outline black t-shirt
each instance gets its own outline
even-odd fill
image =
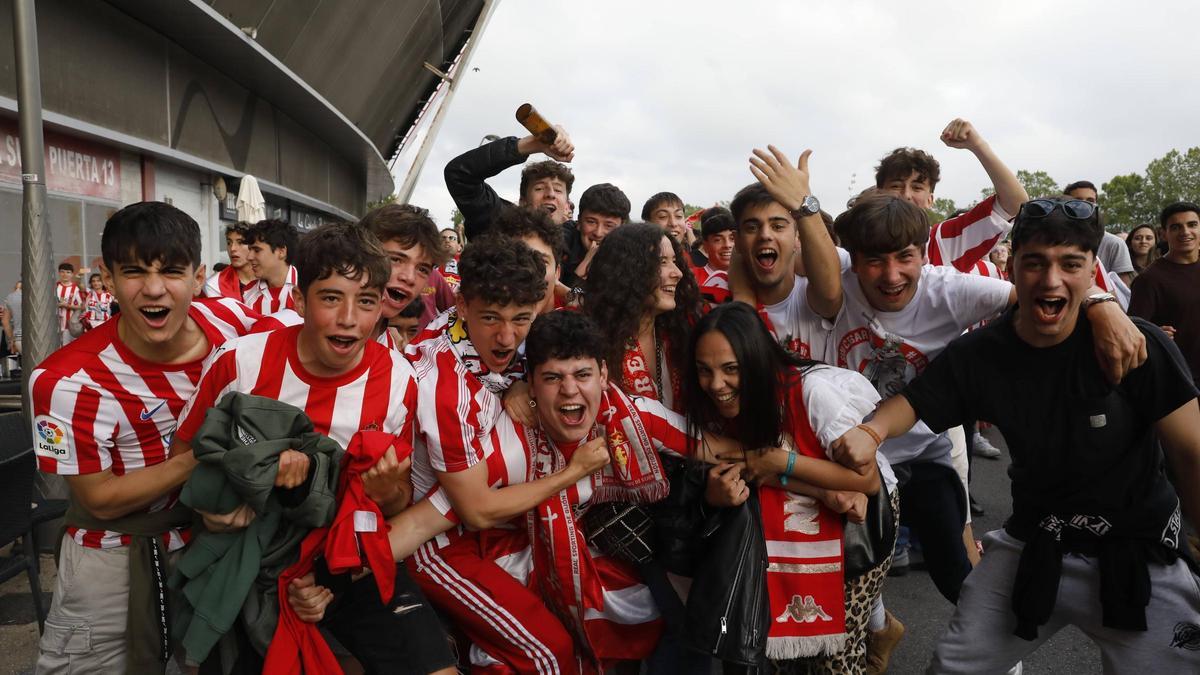
[[[1014,515],[1037,516],[1034,511],[1109,515],[1140,508],[1152,493],[1164,497],[1160,490],[1170,490],[1163,477],[1153,424],[1198,395],[1178,348],[1157,327],[1140,319],[1132,319],[1147,339],[1148,360],[1114,387],[1105,380],[1095,356],[1091,326],[1082,314],[1075,331],[1062,344],[1038,349],[1019,339],[1014,328],[1015,307],[987,326],[955,340],[902,392],[924,422],[937,433],[975,418],[996,424],[1010,447]]]

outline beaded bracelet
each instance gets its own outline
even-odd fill
[[[781,486],[787,486],[789,475],[795,464],[797,456],[797,453],[793,451],[789,451],[788,455],[789,455],[785,470],[782,474],[779,475],[779,481]]]

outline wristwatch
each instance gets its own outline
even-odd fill
[[[1110,292],[1103,292],[1099,293],[1095,293],[1087,296],[1082,304],[1082,307],[1085,311],[1095,304],[1106,302],[1117,302],[1118,300],[1116,296]]]
[[[821,209],[820,203],[816,197],[812,195],[808,195],[803,200],[799,208],[791,211],[791,215],[797,220],[803,218],[817,215]]]

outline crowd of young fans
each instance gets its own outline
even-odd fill
[[[86,308],[86,330],[31,373],[32,431],[40,470],[65,476],[72,496],[50,614],[40,644],[39,672],[161,672],[172,657],[198,672],[335,672],[351,657],[367,672],[711,672],[715,658],[726,672],[883,673],[905,627],[884,605],[887,573],[919,539],[933,583],[956,610],[932,657],[932,673],[1006,672],[1065,624],[1078,625],[1099,647],[1108,671],[1192,672],[1200,668],[1200,596],[1185,525],[1200,522],[1200,413],[1194,379],[1200,371],[1200,206],[1181,201],[1162,210],[1163,254],[1155,226],[1136,227],[1125,243],[1105,233],[1092,183],[1072,183],[1059,195],[1029,195],[971,123],[956,119],[940,134],[945,146],[973,153],[993,184],[995,195],[944,222],[929,223],[940,166],[926,151],[901,147],[881,158],[874,185],[832,218],[811,191],[807,150],[794,161],[775,146],[752,151],[749,185],[690,221],[676,193],[655,193],[632,223],[629,197],[608,182],[587,187],[574,205],[571,138],[502,138],[454,158],[444,172],[464,227],[439,230],[423,208],[394,204],[304,233],[273,219],[226,229],[229,266],[206,278],[197,223],[171,205],[145,201],[117,211],[102,232],[103,266],[82,296],[70,265],[59,269],[64,338],[70,311]],[[969,459],[977,422],[997,426],[1012,454],[1013,516],[977,548],[968,493]],[[523,163],[517,204],[502,199],[485,180]]]

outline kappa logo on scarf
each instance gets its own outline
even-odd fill
[[[785,610],[775,621],[781,623],[791,620],[800,623],[814,623],[818,618],[824,621],[832,621],[832,617],[817,603],[812,595],[803,596],[799,595],[794,595]]]

